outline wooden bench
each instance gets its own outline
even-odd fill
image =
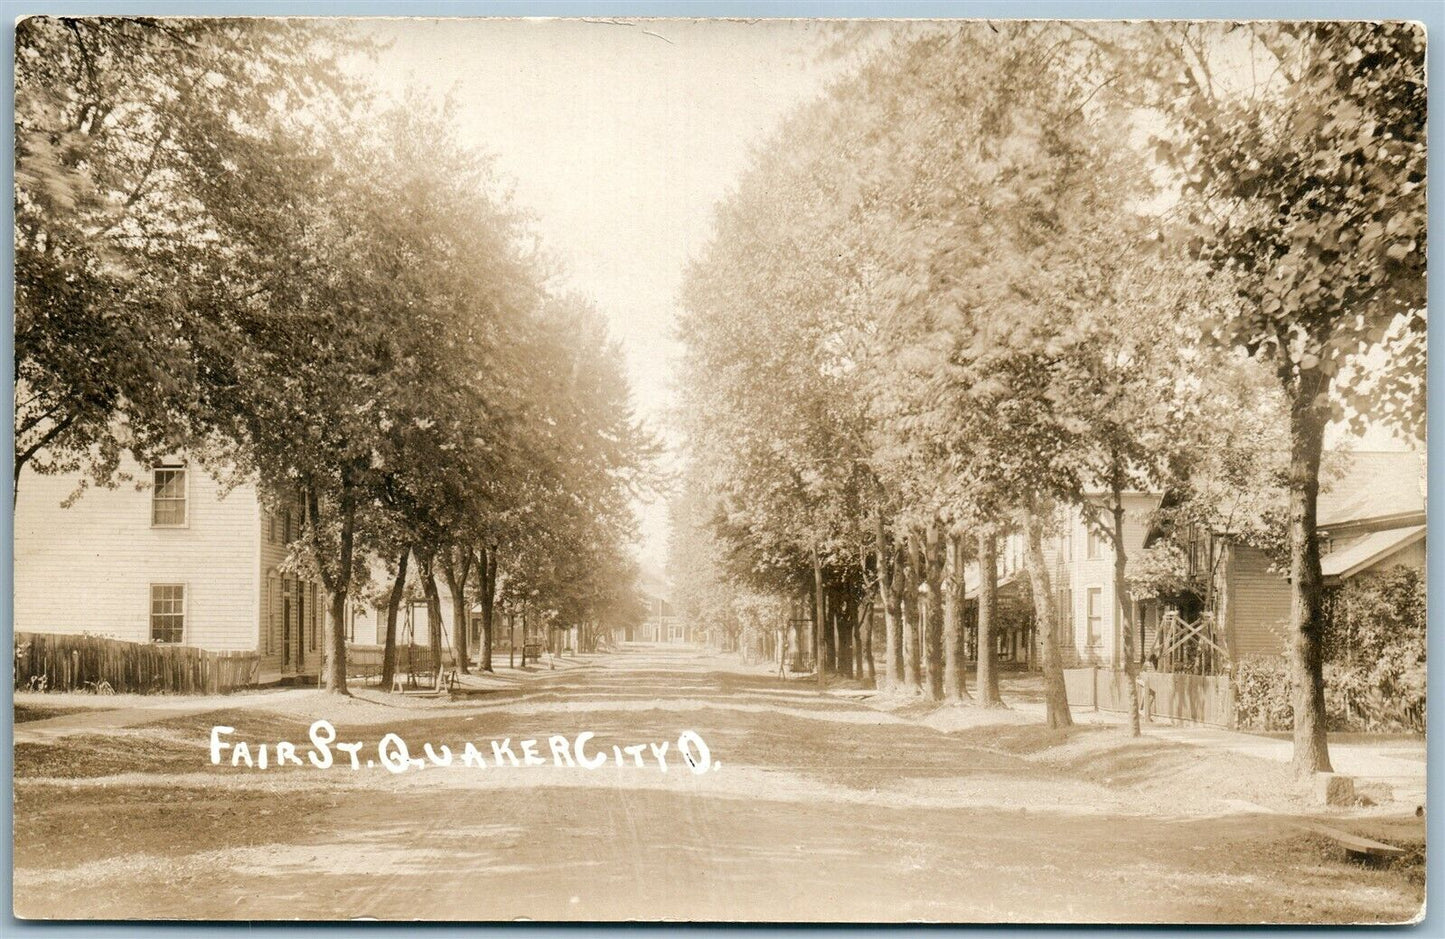
[[[523,646],[522,665],[525,666],[529,658],[534,662],[539,661],[543,646],[543,643],[539,640],[526,640]]]
[[[440,695],[444,690],[449,693],[454,691],[459,681],[456,667],[447,668],[443,667],[438,670],[435,676],[433,685],[430,689],[424,687],[413,690],[407,690],[403,682],[404,675],[399,671],[394,673],[391,691],[401,693],[417,695]]]

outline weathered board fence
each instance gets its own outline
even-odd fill
[[[176,645],[132,642],[96,636],[40,633],[15,633],[15,688],[51,691],[95,691],[107,686],[116,693],[181,693],[214,694],[257,685],[261,658],[256,652],[221,652]]]
[[[1156,719],[1188,721],[1233,729],[1235,721],[1234,693],[1228,676],[1150,671],[1139,672],[1142,681],[1141,696],[1153,692],[1151,715]],[[1128,677],[1123,671],[1094,667],[1064,669],[1069,702],[1073,706],[1128,713],[1129,708]]]

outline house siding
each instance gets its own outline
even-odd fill
[[[1100,537],[1096,558],[1088,558],[1088,528],[1079,510],[1070,508],[1065,517],[1066,528],[1072,533],[1072,558],[1068,561],[1057,539],[1048,539],[1046,558],[1053,574],[1056,603],[1062,603],[1066,616],[1061,633],[1061,651],[1066,666],[1096,665],[1122,668],[1122,632],[1124,620],[1114,584],[1114,552],[1110,542]],[[1158,505],[1158,496],[1143,494],[1126,494],[1124,498],[1124,536],[1126,557],[1132,561],[1142,551],[1147,532],[1148,518]],[[1088,599],[1091,588],[1099,591],[1099,611],[1101,618],[1096,641],[1090,644],[1088,634]]]
[[[68,508],[61,503],[75,491],[81,477],[71,474],[48,476],[24,472],[15,509],[14,558],[14,622],[16,630],[78,634],[90,633],[138,642],[150,641],[150,585],[182,583],[186,585],[183,644],[215,650],[255,650],[258,642],[259,586],[255,565],[259,512],[254,486],[243,484],[224,494],[218,480],[192,464],[187,475],[187,526],[162,529],[151,524],[152,498],[150,470],[128,462],[121,469],[138,480],[110,489],[90,487]]]
[[[1270,570],[1271,562],[1262,551],[1245,545],[1230,545],[1227,569],[1227,603],[1225,614],[1232,657],[1236,659],[1278,655],[1286,650],[1291,603],[1288,582],[1283,575]]]
[[[323,652],[327,600],[322,586],[280,570],[288,554],[284,513],[258,512],[256,531],[259,545],[258,586],[258,621],[259,649],[262,655],[261,673],[263,681],[319,675]],[[301,510],[298,503],[291,510],[293,539],[300,526]],[[289,636],[289,651],[284,647]],[[290,604],[285,603],[289,590]]]

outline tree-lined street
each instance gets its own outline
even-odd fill
[[[1413,915],[1423,883],[1421,862],[1374,871],[1266,809],[1291,808],[1285,764],[1159,741],[1130,743],[1114,727],[1089,724],[1063,753],[1041,756],[1041,748],[1057,739],[1029,714],[944,732],[865,700],[829,695],[698,650],[637,647],[564,672],[546,673],[520,691],[408,710],[373,704],[374,691],[333,708],[316,691],[271,710],[263,703],[17,749],[16,909],[23,916],[131,917],[149,914],[158,891],[166,891],[169,916],[252,919],[446,916],[457,919],[1024,920],[1302,922],[1326,916],[1394,922]],[[340,740],[375,741],[395,731],[414,749],[473,741],[489,756],[488,768],[436,767],[394,775],[382,769],[234,769],[207,765],[208,734],[215,723],[236,727],[236,739],[304,741],[312,715],[333,720]],[[545,766],[497,768],[487,742],[595,732],[588,754],[610,752],[610,744],[674,741],[687,728],[701,736],[719,768],[695,776],[670,752],[667,773],[647,767],[556,768],[544,742]],[[1346,826],[1418,846],[1424,830],[1363,812]]]
[[[1423,910],[1426,647],[1425,383],[1426,105],[1424,28],[1407,21],[688,21],[31,16],[15,27],[15,910],[34,918],[1401,923]]]

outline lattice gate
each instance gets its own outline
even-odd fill
[[[1213,613],[1206,612],[1193,621],[1184,621],[1175,610],[1168,610],[1155,633],[1151,656],[1158,671],[1210,675],[1229,674],[1229,656],[1224,635]]]

